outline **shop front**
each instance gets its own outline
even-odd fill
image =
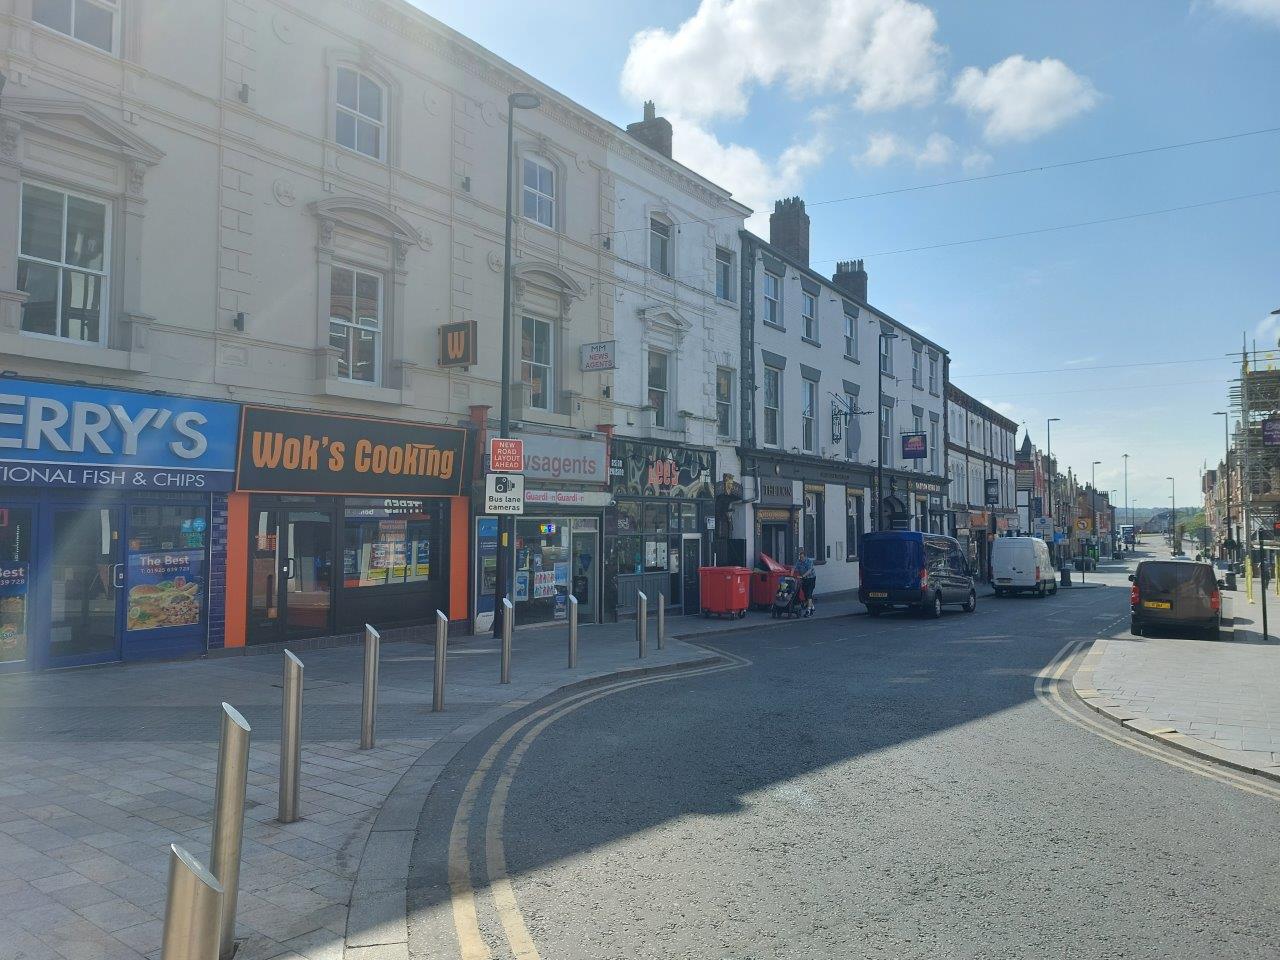
[[[221,642],[219,608],[225,547],[221,522],[234,476],[237,404],[191,398],[12,378],[0,384],[0,670],[60,667],[128,659],[195,654]]]
[[[616,617],[636,614],[638,592],[644,592],[653,606],[659,593],[664,596],[669,610],[692,615],[701,612],[698,568],[711,562],[711,540],[716,522],[715,476],[715,451],[711,449],[614,437],[609,448],[613,503],[605,517],[606,594],[604,607]]]
[[[939,533],[946,533],[946,517],[947,511],[945,499],[946,481],[936,478],[913,478],[910,482],[910,494],[916,505],[917,529],[928,532]]]
[[[511,560],[511,596],[518,626],[567,620],[569,595],[577,599],[579,623],[596,623],[601,619],[601,539],[605,510],[611,501],[608,485],[608,445],[604,435],[555,435],[524,432],[517,435],[524,441],[525,514],[515,518]],[[474,629],[479,633],[492,628],[497,564],[497,517],[480,516],[475,519]]]
[[[227,646],[255,645],[358,632],[367,622],[382,629],[433,622],[438,609],[452,620],[466,618],[468,500],[461,495],[469,473],[468,436],[466,429],[253,406],[245,406],[242,418],[235,492],[230,498],[228,514]]]

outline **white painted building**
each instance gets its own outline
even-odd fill
[[[1018,530],[1018,515],[1016,505],[1016,423],[952,384],[948,384],[948,438],[947,459],[950,501],[955,535],[965,543],[979,570],[985,570],[991,536]],[[988,483],[993,485],[994,503],[987,503]]]
[[[889,527],[941,531],[943,527],[944,388],[947,369],[946,350],[867,303],[866,274],[860,261],[841,263],[831,279],[808,268],[808,219],[801,200],[779,200],[771,219],[771,242],[743,233],[743,440],[741,450],[749,512],[743,523],[751,561],[761,552],[790,563],[801,546],[816,560],[821,591],[856,588],[858,547],[862,532]],[[880,516],[876,518],[877,485],[883,483]],[[907,433],[923,437],[923,444],[902,442]],[[919,459],[903,457],[906,448],[924,453]]]

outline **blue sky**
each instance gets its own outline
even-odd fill
[[[1222,457],[1222,418],[1232,365],[1221,357],[1246,335],[1275,348],[1277,327],[1265,319],[1280,303],[1280,194],[1106,224],[910,253],[892,251],[1159,210],[1280,189],[1280,132],[1134,157],[849,202],[822,201],[1280,126],[1280,0],[1085,0],[1051,4],[1009,0],[696,0],[619,3],[573,0],[544,4],[415,0],[423,9],[616,124],[637,120],[646,95],[675,123],[675,155],[761,210],[776,196],[799,193],[810,207],[813,268],[830,274],[836,259],[866,257],[872,302],[951,349],[953,381],[1027,426],[1043,449],[1046,417],[1054,416],[1054,453],[1086,475],[1096,459],[1099,488],[1123,491],[1122,453],[1130,453],[1129,495],[1137,505],[1168,504],[1172,474],[1182,506],[1198,500],[1201,463]],[[1095,370],[1090,367],[1158,361],[1177,363]]]

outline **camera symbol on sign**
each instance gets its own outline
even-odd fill
[[[512,492],[515,485],[513,481],[508,477],[504,476],[497,476],[494,481],[494,492],[498,494],[506,494]]]

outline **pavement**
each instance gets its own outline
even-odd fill
[[[1208,641],[1187,634],[1135,637],[1125,625],[1096,640],[1073,679],[1076,692],[1092,707],[1117,722],[1224,765],[1280,780],[1280,644],[1273,634],[1265,638],[1261,628],[1260,585],[1255,581],[1255,604],[1248,604],[1244,590],[1225,592],[1233,621],[1219,641]],[[1120,574],[1130,572],[1135,564],[1125,563],[1122,570],[1104,571],[1103,578],[1128,586]],[[1145,556],[1167,557],[1167,546],[1148,547]],[[1280,615],[1280,597],[1268,596],[1273,611]]]
[[[672,638],[659,652],[651,618],[646,659],[638,661],[633,623],[581,627],[578,669],[568,670],[564,626],[516,630],[510,685],[499,685],[498,645],[487,636],[450,641],[445,713],[430,712],[434,656],[425,639],[383,644],[375,750],[358,750],[363,649],[347,646],[299,653],[306,664],[300,821],[286,826],[276,823],[282,662],[276,655],[132,664],[0,677],[0,960],[136,960],[159,957],[170,843],[178,843],[208,864],[220,704],[227,700],[253,726],[237,931],[239,960],[304,957],[319,960],[374,954],[388,942],[404,951],[404,882],[411,834],[396,831],[407,819],[411,830],[436,772],[467,739],[502,715],[561,688],[621,673],[706,661],[707,650]],[[769,620],[754,613],[744,621],[668,617],[670,635],[709,635]],[[848,601],[823,605],[825,615],[841,615],[860,607]]]
[[[1127,733],[1074,700],[1065,680],[1080,648],[1128,623],[1124,565],[1098,572],[1103,585],[1047,598],[982,599],[974,615],[948,610],[938,622],[900,614],[809,622],[723,635],[708,642],[733,659],[724,666],[534,703],[480,733],[445,766],[421,813],[410,865],[409,956],[596,960],[692,957],[726,960],[831,957],[984,960],[1007,957],[1269,960],[1280,955],[1280,879],[1273,854],[1280,842],[1280,789]]]

